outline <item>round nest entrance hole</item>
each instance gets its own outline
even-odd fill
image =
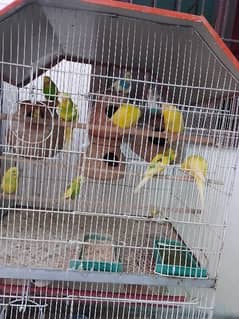
[[[107,152],[109,153],[104,154],[103,159],[106,163],[108,166],[113,167],[117,167],[119,164],[119,158],[116,154],[112,152]]]
[[[149,142],[155,145],[158,145],[163,147],[165,145],[166,141],[166,139],[164,138],[153,137],[149,136],[148,139]],[[162,126],[157,126],[153,128],[153,131],[157,132],[161,132],[165,130],[164,129]]]

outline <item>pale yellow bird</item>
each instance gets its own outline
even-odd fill
[[[181,164],[181,168],[191,176],[194,178],[199,194],[201,202],[202,210],[204,207],[204,194],[206,178],[207,173],[208,169],[208,164],[206,160],[202,157],[197,155],[192,155],[188,157],[187,157],[183,163]]]
[[[144,174],[144,176],[143,178],[135,189],[134,192],[135,193],[139,192],[140,189],[152,178],[159,175],[165,170],[166,166],[170,164],[170,156],[164,156],[163,154],[159,154],[155,156],[149,164]]]
[[[151,178],[158,175],[162,173],[166,167],[168,165],[174,161],[176,157],[176,153],[175,152],[172,148],[168,148],[164,153],[160,153],[155,156],[151,161],[147,169],[144,174],[143,178],[136,188],[134,192],[137,193],[143,185],[147,183]]]
[[[2,179],[1,186],[1,190],[6,194],[11,194],[16,193],[18,185],[18,178],[19,174],[18,173],[18,169],[15,167],[10,167],[5,173]]]
[[[112,118],[111,118],[114,125],[120,128],[125,129],[129,128],[136,125],[141,115],[141,111],[140,110],[137,106],[129,104],[122,104],[113,115]]]
[[[162,111],[164,122],[165,130],[170,133],[181,133],[184,129],[184,122],[182,112],[175,107],[175,106],[168,104],[162,104]]]

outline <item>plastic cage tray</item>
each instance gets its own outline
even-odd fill
[[[72,270],[102,271],[107,272],[123,272],[123,265],[120,261],[119,252],[119,248],[115,247],[113,241],[111,237],[98,234],[89,234],[84,237],[84,242],[88,244],[82,246],[80,254],[79,260],[70,260],[69,264],[69,268]]]
[[[193,255],[192,253],[186,245],[178,241],[165,239],[160,240],[154,240],[154,257],[156,261],[155,272],[162,275],[190,277],[204,278],[208,276],[206,269],[201,267],[199,263]]]

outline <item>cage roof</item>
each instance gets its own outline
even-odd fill
[[[125,65],[129,64],[129,57],[135,57],[130,63],[135,69],[140,64],[140,68],[154,71],[158,68],[163,69],[170,69],[170,74],[166,74],[163,80],[166,83],[184,84],[187,76],[187,83],[192,83],[196,86],[219,87],[227,89],[232,89],[231,80],[238,82],[239,74],[239,62],[204,17],[171,11],[130,4],[118,1],[102,0],[71,0],[67,1],[47,0],[32,1],[28,0],[16,0],[0,11],[0,38],[2,45],[0,52],[2,63],[0,70],[3,75],[3,79],[18,86],[22,86],[49,67],[55,64],[63,58],[91,63]],[[135,52],[140,54],[140,62],[137,60]],[[76,42],[76,32],[81,34]],[[221,75],[219,81],[215,74]],[[192,65],[195,71],[189,70]],[[163,58],[162,52],[167,52]],[[161,53],[161,58],[157,58],[160,54],[159,49]]]

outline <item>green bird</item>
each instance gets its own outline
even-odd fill
[[[74,121],[78,118],[78,114],[77,107],[73,102],[71,98],[68,94],[65,93],[62,97],[62,99],[59,105],[59,115],[62,120],[68,122]],[[66,145],[69,145],[71,140],[73,128],[71,127],[65,127],[64,132],[64,141]]]
[[[15,167],[10,167],[5,173],[2,179],[1,186],[1,190],[6,194],[11,194],[16,193],[18,185],[18,169]]]
[[[67,187],[64,195],[64,199],[71,199],[73,200],[79,195],[82,181],[82,178],[80,177],[78,177],[73,180],[72,181]]]
[[[58,102],[58,97],[59,91],[56,85],[49,76],[44,76],[43,81],[43,92],[47,101],[53,101]]]
[[[76,120],[78,116],[77,106],[74,104],[69,94],[64,93],[62,97],[62,99],[59,105],[59,110],[60,110],[59,114],[61,119],[68,122]]]

